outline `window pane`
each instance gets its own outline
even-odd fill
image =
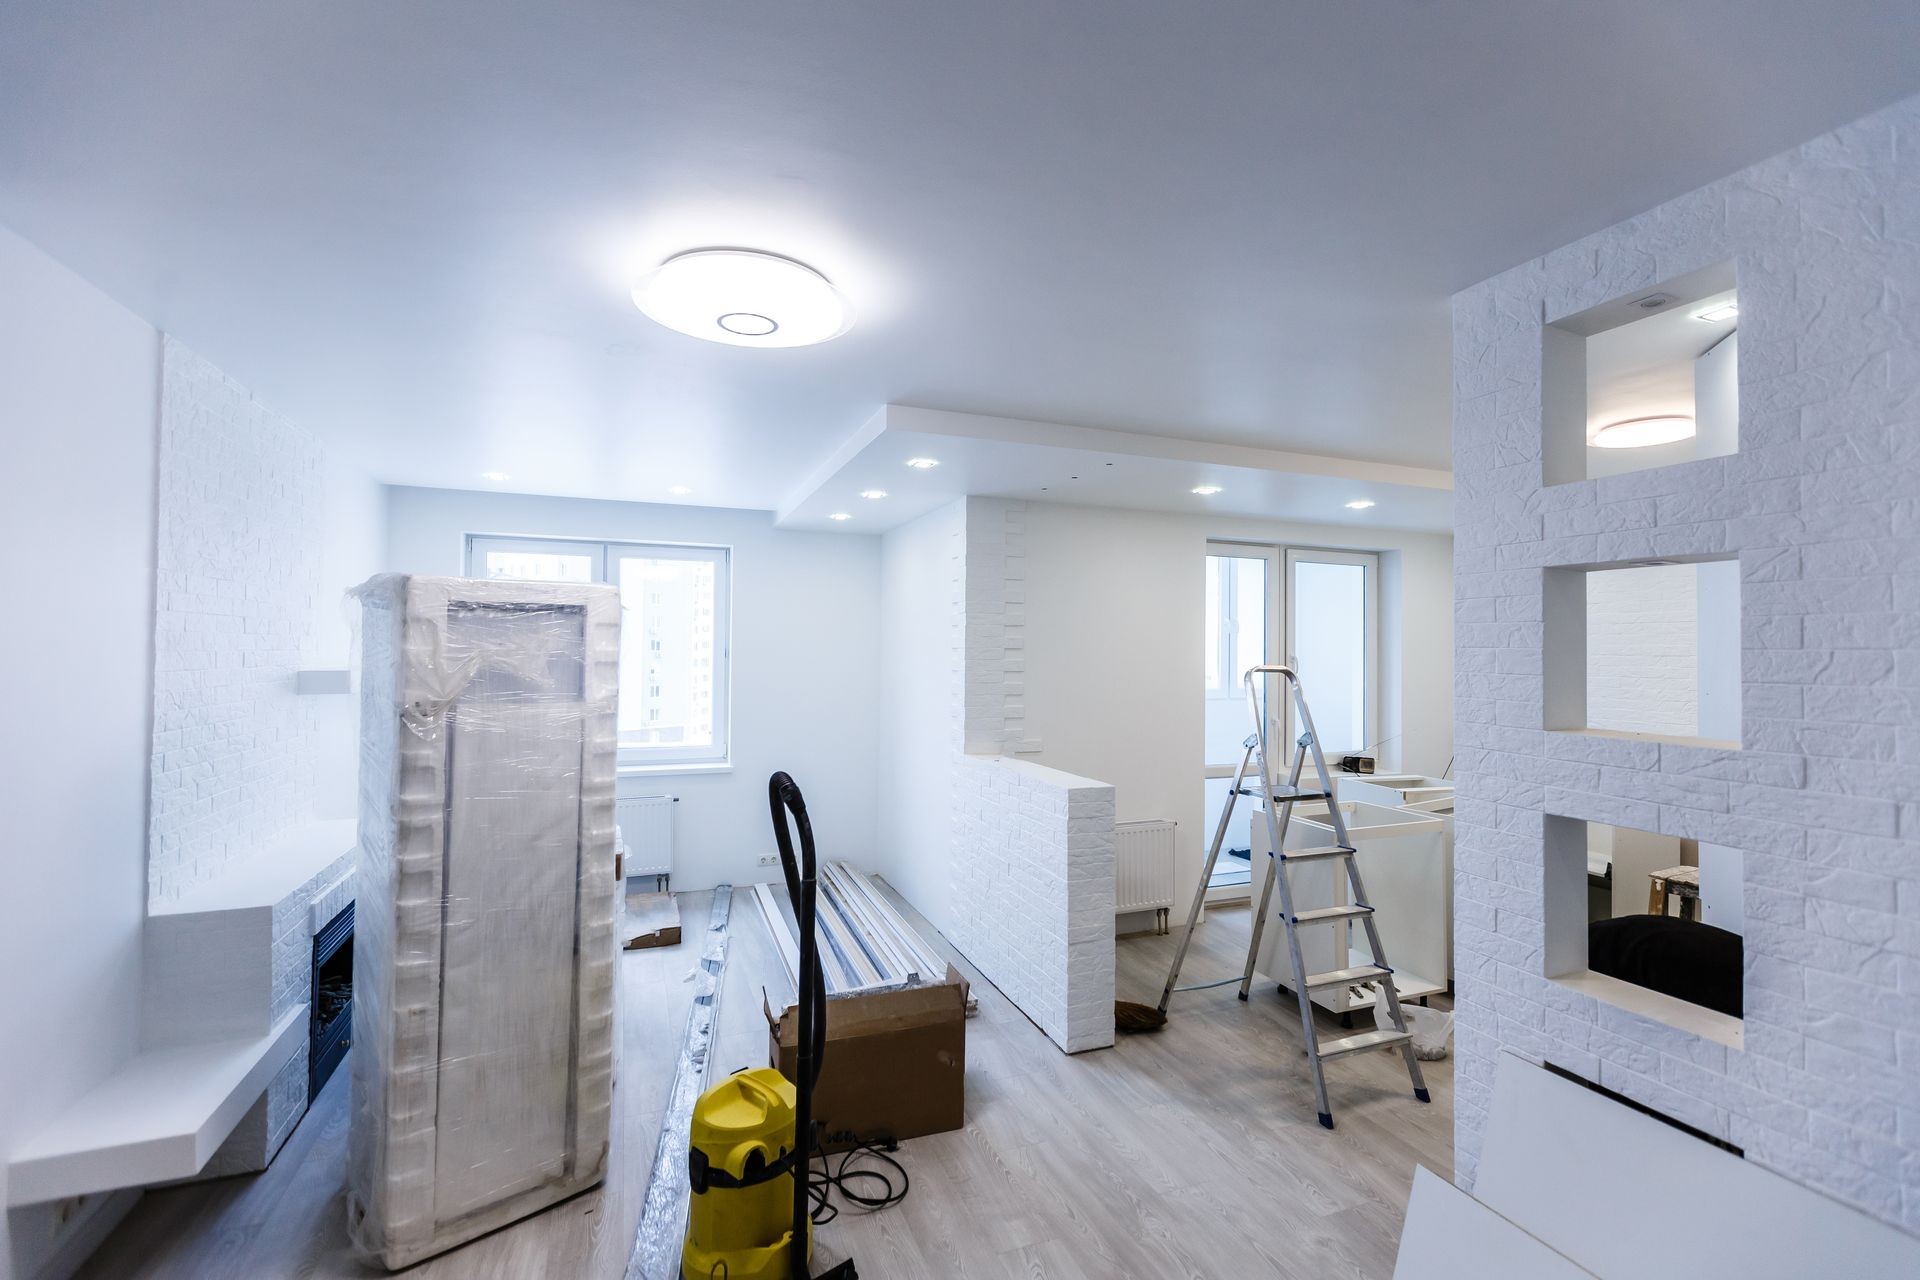
[[[1366,632],[1367,584],[1365,566],[1297,561],[1294,566],[1293,623],[1294,656],[1323,750],[1328,754],[1359,752],[1371,745],[1366,736],[1367,637]]]
[[[487,550],[484,554],[484,577],[491,579],[504,579],[584,583],[593,581],[593,557],[589,554],[582,554]]]
[[[1268,611],[1267,582],[1268,561],[1263,558],[1233,558],[1234,596],[1233,616],[1234,630],[1233,666],[1229,674],[1234,693],[1242,692],[1242,680],[1247,669],[1267,662],[1266,644]]]
[[[1241,681],[1246,669],[1267,661],[1268,589],[1269,558],[1262,556],[1208,555],[1207,560],[1207,673],[1205,724],[1206,762],[1210,765],[1238,764],[1251,725]]]
[[[716,565],[712,560],[622,556],[618,562],[618,582],[622,600],[620,746],[713,746],[715,735],[716,625]]]
[[[1220,692],[1225,686],[1225,656],[1222,645],[1226,631],[1222,615],[1224,596],[1222,587],[1224,558],[1210,555],[1206,559],[1204,616],[1205,636],[1204,666],[1205,670],[1205,688],[1210,695]]]

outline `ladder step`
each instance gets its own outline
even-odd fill
[[[1318,1058],[1323,1060],[1376,1047],[1397,1045],[1412,1039],[1411,1032],[1387,1030],[1376,1030],[1320,1043],[1317,1049]]]
[[[1392,972],[1391,968],[1375,965],[1364,965],[1310,975],[1306,978],[1305,985],[1310,990],[1370,981],[1390,976]]]
[[[1275,802],[1283,804],[1297,802],[1327,800],[1332,798],[1330,792],[1323,790],[1311,790],[1283,785],[1276,785],[1272,792]],[[1248,797],[1264,799],[1266,793],[1256,787],[1245,787],[1234,792],[1234,794]]]
[[[1298,913],[1293,919],[1296,925],[1332,922],[1369,916],[1373,913],[1373,907],[1357,904],[1349,906],[1340,906],[1310,910]]]
[[[1281,860],[1287,862],[1320,860],[1330,858],[1352,856],[1356,851],[1350,847],[1338,846],[1329,846],[1282,851]]]

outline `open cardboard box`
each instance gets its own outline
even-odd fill
[[[964,1125],[965,1011],[968,987],[961,975],[949,965],[947,982],[827,1000],[827,1049],[814,1097],[813,1116],[824,1125],[826,1149],[841,1150],[861,1142],[885,1138],[903,1139],[958,1129]],[[798,1016],[794,1005],[776,1015],[763,996],[763,1009],[770,1029],[770,1062],[791,1080],[796,1073]]]

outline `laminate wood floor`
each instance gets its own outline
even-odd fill
[[[1319,1128],[1293,1005],[1268,983],[1242,1005],[1229,987],[1178,996],[1166,1030],[1122,1039],[1114,1049],[1066,1057],[992,987],[976,981],[980,1014],[969,1022],[966,1129],[907,1142],[901,1150],[913,1187],[904,1203],[874,1214],[848,1210],[818,1233],[817,1268],[851,1254],[868,1280],[1024,1277],[1057,1280],[1389,1277],[1414,1165],[1452,1176],[1452,1064],[1425,1064],[1434,1104],[1415,1103],[1398,1056],[1366,1052],[1328,1064],[1337,1130]],[[355,1261],[343,1226],[349,1072],[340,1070],[266,1173],[150,1191],[80,1274],[93,1280],[318,1280],[386,1274]],[[687,1011],[711,895],[682,894],[685,940],[680,946],[622,954],[623,1046],[609,1178],[604,1186],[406,1271],[409,1280],[618,1280],[630,1252]],[[737,890],[714,1061],[716,1074],[766,1061],[763,987],[779,1001],[785,981],[749,893]],[[1248,912],[1216,908],[1196,935],[1186,980],[1237,973],[1245,949]],[[1154,1002],[1175,939],[1142,935],[1119,942],[1119,997]],[[915,915],[929,940],[959,958]]]

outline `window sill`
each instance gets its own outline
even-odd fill
[[[730,761],[713,761],[709,762],[685,762],[642,765],[621,765],[617,767],[617,777],[652,777],[678,775],[725,774],[733,772],[734,767]]]

